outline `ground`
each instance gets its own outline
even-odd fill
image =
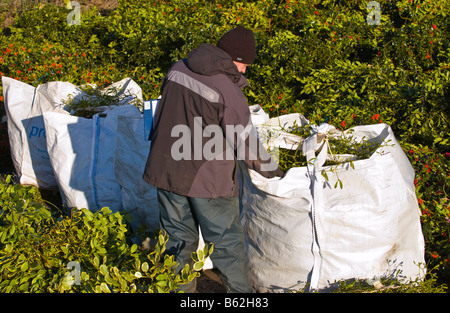
[[[226,292],[221,280],[218,274],[216,269],[208,270],[210,269],[202,271],[201,275],[198,279],[197,284],[197,291],[195,292],[202,293],[222,293]]]

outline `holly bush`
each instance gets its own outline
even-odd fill
[[[313,124],[327,122],[343,130],[359,125],[384,122],[390,125],[416,171],[416,190],[422,212],[422,224],[426,245],[427,268],[436,270],[441,281],[450,280],[450,224],[449,179],[450,45],[450,2],[446,0],[425,0],[377,1],[380,5],[379,13],[367,8],[368,1],[354,0],[345,1],[333,0],[260,0],[256,1],[222,0],[203,1],[197,0],[119,0],[117,8],[107,13],[95,8],[85,9],[89,1],[79,0],[81,8],[81,25],[68,25],[67,19],[70,9],[49,3],[18,13],[12,25],[0,37],[0,75],[9,76],[34,85],[57,80],[68,81],[78,85],[93,83],[100,87],[129,76],[143,88],[144,99],[157,98],[163,77],[173,63],[203,42],[215,44],[224,32],[240,24],[255,31],[258,55],[246,74],[251,86],[244,91],[250,104],[260,104],[272,117],[288,113],[301,113]],[[6,132],[3,126],[0,147],[2,153],[7,153]],[[4,116],[3,99],[0,98],[2,114]]]

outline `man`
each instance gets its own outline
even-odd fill
[[[255,38],[251,30],[238,26],[222,36],[216,45],[202,44],[188,55],[187,59],[180,60],[171,68],[164,80],[161,89],[161,100],[155,115],[155,127],[151,136],[151,147],[144,174],[144,181],[157,187],[161,227],[170,235],[166,246],[168,253],[175,255],[180,269],[187,263],[192,264],[191,253],[197,249],[200,227],[205,242],[212,242],[215,246],[211,259],[219,271],[227,292],[252,292],[248,278],[243,232],[240,222],[238,160],[242,160],[248,167],[255,170],[265,177],[283,176],[284,174],[270,157],[256,138],[256,133],[252,126],[248,105],[241,89],[249,84],[243,74],[256,57]],[[195,284],[183,287],[186,292],[194,292]]]

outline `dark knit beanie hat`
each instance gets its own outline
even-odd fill
[[[217,47],[223,50],[232,57],[233,60],[241,63],[248,64],[252,64],[256,57],[256,44],[254,34],[250,29],[247,29],[241,26],[237,26],[237,27],[229,31],[222,36],[217,43]]]

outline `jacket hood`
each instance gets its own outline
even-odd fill
[[[226,74],[235,84],[242,85],[241,88],[246,86],[248,83],[244,76],[239,72],[231,57],[225,51],[213,45],[204,43],[197,48],[191,51],[188,56],[187,61],[187,65],[189,69],[198,74],[208,76],[219,74]]]

